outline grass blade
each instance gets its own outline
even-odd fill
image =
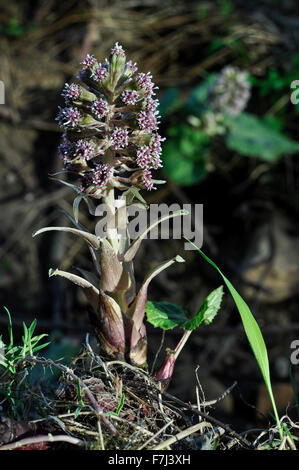
[[[10,341],[10,343],[8,347],[10,349],[13,345],[13,338],[12,323],[11,316],[9,311],[8,308],[4,306],[4,308],[8,316],[8,329]]]
[[[278,414],[273,394],[271,383],[268,357],[267,350],[261,331],[254,317],[246,303],[227,278],[223,274],[214,262],[209,258],[193,243],[189,239],[185,239],[195,247],[203,258],[217,270],[222,277],[234,300],[240,314],[244,329],[263,377],[273,408],[275,417],[281,438],[283,437],[283,431],[280,423]]]

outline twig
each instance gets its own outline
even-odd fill
[[[171,420],[171,421],[167,423],[154,435],[143,444],[138,450],[140,450],[144,449],[147,445],[158,437],[161,433],[165,431],[167,427],[169,427],[172,423],[173,425],[173,420]]]
[[[286,440],[291,450],[297,450],[297,449],[295,445],[292,441],[290,437],[287,434],[286,439]]]
[[[46,442],[57,442],[61,441],[76,445],[83,447],[85,442],[77,438],[65,435],[57,435],[53,436],[50,432],[48,435],[40,435],[33,437],[25,438],[20,440],[16,442],[10,443],[0,446],[0,450],[11,450],[16,449],[20,447],[39,443]]]
[[[285,435],[282,440],[278,450],[286,450],[285,448],[286,440],[287,436]]]
[[[204,406],[210,406],[215,404],[222,400],[236,387],[237,383],[236,380],[234,383],[223,392],[223,394],[217,398],[213,400],[206,402],[203,403]]]
[[[250,442],[235,431],[230,428],[229,426],[214,418],[205,413],[193,408],[192,406],[173,396],[166,392],[163,392],[163,395],[167,398],[174,401],[182,406],[186,407],[206,420],[218,426],[218,427],[222,427],[227,433],[236,438],[241,442],[247,447],[252,448],[252,444]]]
[[[160,450],[165,449],[165,447],[169,446],[180,440],[181,440],[194,433],[200,431],[202,431],[204,427],[208,426],[211,427],[211,424],[207,422],[201,422],[186,429],[182,431],[176,435],[171,437],[165,441],[150,449],[151,450]]]
[[[188,404],[179,399],[164,391],[162,394],[165,397],[175,402],[181,406],[188,409],[199,416],[203,417],[207,421],[212,423],[219,427],[223,428],[226,432],[235,438],[237,438],[242,444],[251,449],[253,448],[253,445],[245,438],[232,429],[227,425],[207,414],[198,410],[191,405]],[[160,390],[156,386],[152,386],[145,384],[140,383],[139,385],[151,389],[159,394]],[[170,404],[167,404],[168,407],[171,407]],[[149,391],[150,395],[152,395],[150,392]]]

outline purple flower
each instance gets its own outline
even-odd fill
[[[93,141],[80,139],[76,142],[75,149],[75,155],[78,156],[82,156],[84,159],[89,160],[93,158],[95,154],[95,149],[96,147]]]
[[[117,127],[118,128],[115,128],[111,136],[111,140],[112,144],[116,150],[118,150],[124,148],[128,146],[128,131],[125,129]]]
[[[93,102],[93,103],[91,108],[92,112],[96,117],[97,119],[101,119],[102,118],[107,114],[109,109],[108,104],[106,101],[100,98],[98,99],[100,100]]]
[[[83,65],[83,69],[90,69],[96,64],[96,60],[94,56],[89,54],[87,54],[87,56],[82,60],[81,64]]]
[[[138,69],[136,63],[133,64],[133,63],[131,60],[126,63],[126,67],[125,71],[131,72],[129,73],[132,75],[137,72]]]
[[[157,132],[152,139],[150,143],[150,146],[153,152],[157,153],[159,156],[162,152],[162,148],[161,143],[162,142],[167,139],[161,137]]]
[[[248,75],[246,71],[242,71],[236,67],[230,66],[226,66],[218,76],[216,81],[210,92],[211,103],[215,109],[221,112],[227,113],[235,117],[237,116],[246,108],[250,95],[251,86],[248,80]]]
[[[153,93],[154,84],[151,79],[152,77],[153,76],[149,73],[145,74],[146,73],[139,73],[136,78],[137,83],[140,89],[146,90],[145,91],[146,96],[151,96]]]
[[[145,189],[150,190],[155,189],[153,185],[152,179],[152,175],[150,171],[151,170],[145,169],[143,171],[142,180],[145,187]]]
[[[109,179],[111,175],[111,168],[107,165],[105,165],[103,164],[96,169],[93,174],[93,183],[98,186],[97,187],[101,188],[103,187],[107,184]]]
[[[85,192],[93,183],[93,172],[89,171],[90,172],[85,172],[82,178],[81,179],[81,186],[80,184],[79,189],[81,192]]]
[[[121,55],[125,55],[124,51],[122,46],[118,44],[118,41],[114,46],[111,51],[111,55],[119,56]]]
[[[137,153],[137,157],[136,161],[139,167],[143,169],[149,168],[151,165],[152,158],[151,153],[151,149],[147,146],[142,146],[138,149]]]
[[[69,163],[72,159],[72,144],[68,141],[63,141],[58,147],[58,153],[61,159],[63,160],[64,164],[65,164]]]
[[[74,83],[71,84],[65,83],[64,89],[63,90],[62,95],[65,99],[66,103],[80,99],[81,94],[81,90],[80,86]]]
[[[139,73],[136,64],[126,58],[125,52],[120,44],[116,43],[112,49],[109,58],[100,63],[90,53],[82,60],[82,67],[78,75],[78,83],[65,84],[63,91],[67,106],[60,108],[56,119],[65,132],[62,143],[59,147],[59,153],[67,168],[71,168],[80,178],[80,189],[90,196],[100,199],[104,194],[102,189],[109,179],[111,185],[123,190],[130,184],[140,189],[153,189],[151,170],[161,167],[161,144],[163,140],[157,132],[159,123],[158,100],[153,98],[155,87],[150,73]],[[112,168],[116,170],[114,175]]]
[[[152,168],[157,170],[159,168],[163,166],[159,154],[158,154],[154,152],[153,154],[152,152]]]
[[[133,90],[126,90],[122,92],[121,97],[122,100],[125,104],[130,105],[134,105],[138,99],[139,97],[139,95],[137,91]]]
[[[160,154],[151,150],[153,149],[147,146],[141,146],[137,151],[137,156],[136,161],[139,167],[143,169],[151,169],[149,168],[157,169],[162,166],[161,160],[159,155]]]
[[[155,113],[159,104],[158,100],[153,100],[152,98],[148,98],[146,102],[145,108],[147,112]]]
[[[74,107],[70,107],[62,108],[60,106],[60,110],[58,115],[56,118],[60,126],[67,128],[70,127],[76,127],[80,124],[79,123],[82,118],[82,116],[78,108]]]
[[[91,78],[92,78],[97,82],[101,82],[105,80],[107,78],[108,74],[107,68],[101,64],[95,68],[92,73]]]
[[[138,116],[138,122],[140,129],[141,129],[147,132],[152,132],[158,128],[158,123],[155,115],[152,113],[145,111],[141,111]]]

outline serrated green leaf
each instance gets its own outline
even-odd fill
[[[241,113],[236,119],[229,116],[225,116],[225,123],[229,128],[229,132],[226,138],[226,143],[228,147],[240,153],[241,155],[257,157],[265,161],[274,161],[284,155],[299,152],[299,143],[290,139],[281,132],[261,119],[248,113]]]
[[[158,327],[164,330],[172,329],[177,326],[179,326],[188,320],[184,310],[179,306],[175,304],[168,302],[158,302],[148,301],[146,304],[146,309],[147,319],[154,327]]]
[[[209,294],[205,300],[201,307],[195,316],[191,319],[190,319],[182,325],[184,329],[191,330],[196,329],[202,322],[206,325],[210,324],[213,320],[217,314],[220,308],[223,295],[223,286],[220,286]]]
[[[164,330],[172,329],[178,326],[184,329],[193,331],[195,329],[202,323],[207,325],[212,322],[212,321],[220,309],[221,302],[223,295],[223,285],[211,292],[207,297],[197,313],[193,318],[189,318],[181,307],[175,304],[168,302],[159,302],[147,301],[146,308],[147,319],[154,327],[158,327]]]

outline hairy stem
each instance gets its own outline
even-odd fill
[[[119,246],[117,229],[115,225],[116,225],[115,214],[116,214],[115,205],[115,199],[114,188],[110,186],[108,190],[107,196],[104,199],[104,203],[106,207],[107,211],[108,222],[107,223],[107,238],[111,244],[116,254],[117,253],[118,253]]]

